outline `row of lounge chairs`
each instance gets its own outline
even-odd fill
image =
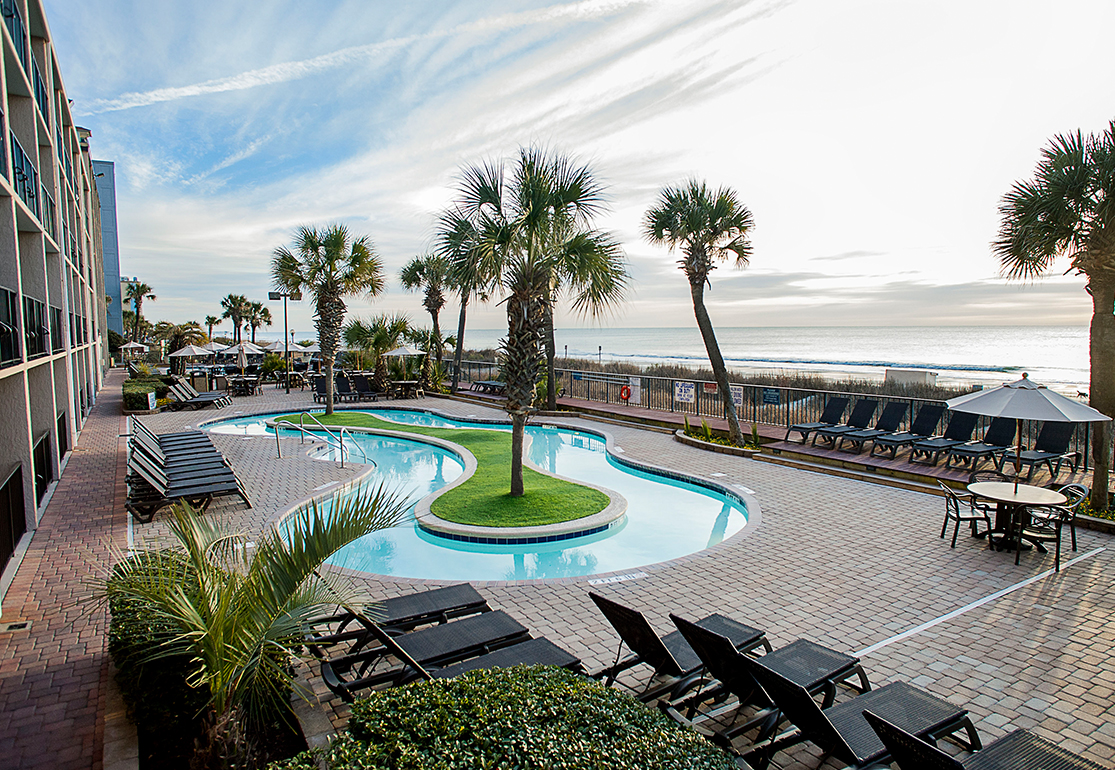
[[[910,447],[909,462],[935,466],[943,455],[946,459],[946,467],[967,467],[974,470],[984,459],[990,459],[1000,471],[1009,460],[1029,469],[1027,479],[1031,479],[1036,469],[1046,466],[1054,480],[1066,460],[1075,473],[1080,461],[1080,453],[1069,449],[1075,427],[1074,423],[1048,421],[1043,424],[1033,449],[1025,450],[1016,458],[1008,452],[1014,440],[1016,425],[1014,419],[994,417],[981,441],[972,439],[979,415],[961,412],[953,413],[944,434],[935,435],[945,410],[942,404],[925,404],[918,411],[908,430],[899,430],[909,406],[901,402],[888,402],[873,428],[868,426],[880,403],[872,398],[857,401],[846,423],[839,423],[850,400],[843,396],[830,398],[818,422],[793,424],[787,432],[784,440],[789,441],[794,434],[801,434],[801,444],[806,444],[811,434],[813,447],[819,441],[831,448],[859,452],[868,441],[873,444],[869,455],[894,459],[899,449]]]
[[[344,375],[339,373],[334,378],[334,398],[339,401],[377,401],[379,396],[387,395],[380,391],[375,390],[368,376],[361,374]],[[314,402],[324,402],[327,398],[327,378],[321,376],[314,379]]]
[[[139,420],[132,417],[129,443],[126,508],[138,522],[149,523],[160,508],[180,502],[186,502],[199,512],[204,512],[216,497],[238,495],[250,509],[251,502],[243,485],[229,461],[220,453],[205,433],[197,430],[157,435]]]
[[[228,394],[217,391],[201,393],[185,380],[178,378],[175,383],[170,386],[170,393],[176,400],[171,406],[175,409],[199,409],[211,406],[217,409],[232,405],[232,398]]]
[[[620,675],[642,664],[654,672],[648,683],[634,694],[645,703],[656,702],[661,710],[735,753],[734,740],[754,731],[749,747],[736,757],[740,767],[764,770],[778,752],[807,741],[853,768],[880,768],[895,760],[906,770],[918,768],[1056,768],[1093,770],[1098,767],[1032,734],[1020,730],[984,748],[967,710],[907,683],[898,681],[873,689],[859,659],[803,638],[774,650],[762,631],[718,613],[694,622],[671,613],[677,631],[660,638],[642,613],[593,592],[590,597],[621,638],[620,652],[614,664],[589,675],[612,687]],[[320,660],[323,680],[332,691],[349,702],[362,690],[428,679],[453,677],[468,671],[526,664],[556,665],[585,674],[580,659],[547,639],[532,637],[527,629],[502,611],[495,610],[467,583],[386,600],[378,606],[378,623],[346,611],[314,620],[306,631],[305,644]],[[977,754],[962,763],[938,749],[934,743],[944,737]],[[835,704],[838,686],[855,690],[855,697]],[[736,719],[724,722],[729,707],[737,710]],[[734,724],[745,710],[750,713],[742,724]]]

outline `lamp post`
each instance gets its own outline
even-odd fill
[[[290,393],[290,342],[285,333],[285,329],[288,325],[287,304],[287,300],[297,301],[301,300],[301,292],[277,292],[273,291],[269,293],[269,300],[276,301],[279,299],[283,299],[284,327],[285,374],[286,395]],[[293,336],[293,329],[290,334]]]

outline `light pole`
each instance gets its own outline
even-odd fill
[[[286,370],[285,375],[286,394],[290,394],[290,342],[285,333],[285,329],[288,325],[287,304],[288,298],[293,301],[301,301],[301,292],[277,292],[273,291],[269,293],[269,300],[276,301],[281,298],[283,301],[284,323],[284,346]],[[293,336],[293,329],[290,335]]]

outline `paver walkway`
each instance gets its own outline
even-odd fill
[[[105,611],[78,601],[89,594],[89,577],[102,574],[109,561],[110,543],[125,547],[123,440],[125,421],[121,414],[121,372],[113,371],[106,380],[3,603],[3,622],[30,621],[30,629],[0,635],[0,766],[13,768],[100,769],[102,765],[104,698],[107,671]]]

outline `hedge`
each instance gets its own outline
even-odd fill
[[[122,387],[123,395],[123,408],[130,411],[143,411],[149,408],[147,394],[152,392],[156,393],[156,399],[164,399],[169,397],[169,387],[174,381],[171,377],[152,376],[125,380]]]
[[[685,770],[729,770],[737,765],[723,750],[626,694],[563,669],[536,666],[470,672],[454,679],[419,682],[378,692],[353,704],[348,733],[337,738],[326,748],[307,751],[290,760],[271,764],[270,770],[392,770],[502,768],[544,768],[556,770],[648,770],[654,768]]]

